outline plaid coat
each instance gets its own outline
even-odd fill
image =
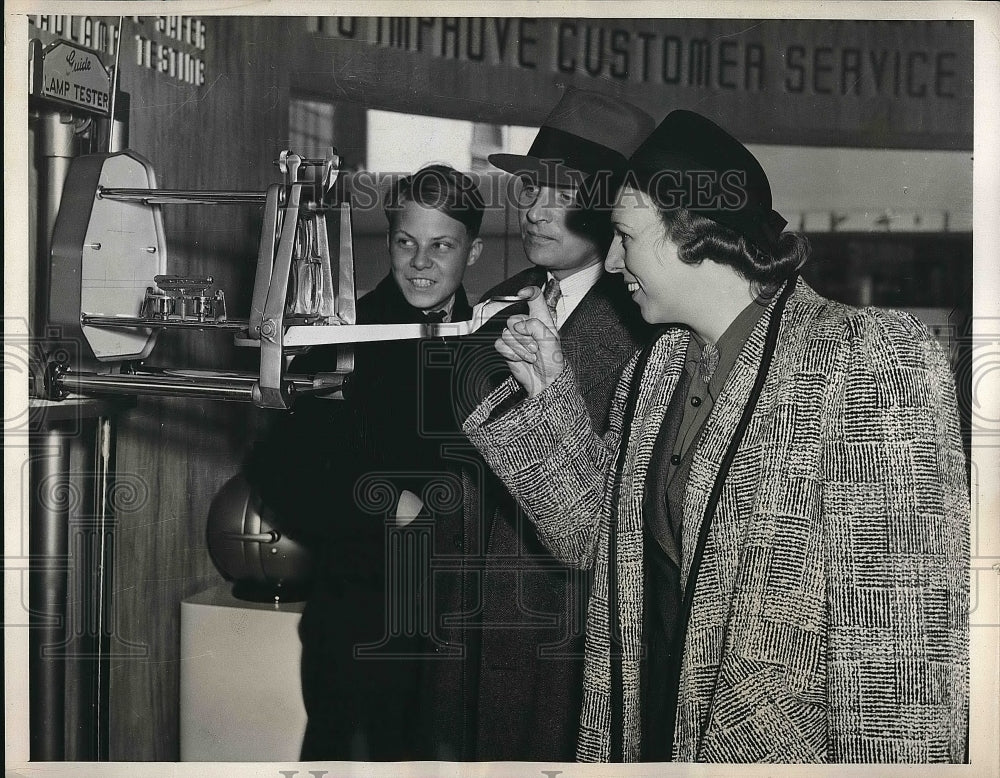
[[[860,310],[823,299],[800,280],[767,309],[741,353],[703,431],[690,473],[684,501],[681,575],[686,623],[673,751],[675,761],[910,762],[965,761],[968,711],[968,609],[969,499],[952,376],[939,346],[910,315],[871,308]],[[567,368],[549,389],[491,422],[490,412],[515,388],[510,378],[467,419],[464,429],[535,522],[541,539],[559,559],[596,570],[588,611],[584,701],[576,758],[584,762],[610,759],[613,711],[619,706],[621,754],[630,762],[641,754],[640,664],[643,616],[643,491],[653,445],[683,364],[688,334],[670,328],[626,368],[612,407],[611,429],[603,439],[594,435]],[[620,656],[611,657],[611,630],[620,631]],[[609,572],[615,572],[614,605],[609,607]],[[612,662],[620,663],[620,683],[613,684]],[[722,463],[735,436],[730,464]],[[610,539],[617,553],[609,565]]]

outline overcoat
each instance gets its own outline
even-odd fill
[[[856,309],[820,297],[801,280],[791,280],[772,302],[750,335],[703,429],[685,491],[681,551],[683,651],[672,752],[675,760],[731,762],[964,762],[968,719],[969,498],[953,381],[941,348],[910,315],[871,308]],[[466,432],[534,521],[543,542],[564,562],[595,569],[588,611],[584,696],[577,759],[607,761],[615,744],[625,760],[638,760],[642,741],[640,685],[644,577],[642,501],[651,451],[683,364],[689,334],[671,327],[626,367],[614,399],[608,434],[595,435],[568,368],[542,393],[491,419],[492,411],[517,389],[510,378],[466,420]]]
[[[343,402],[306,397],[296,403],[294,412],[276,417],[269,436],[257,445],[248,462],[248,475],[266,504],[277,512],[278,529],[301,541],[315,556],[315,580],[300,623],[302,691],[308,718],[301,759],[397,761],[426,758],[425,744],[420,731],[419,681],[425,644],[421,631],[400,623],[404,615],[420,611],[421,590],[406,575],[412,558],[389,557],[391,549],[421,541],[421,527],[395,528],[393,509],[403,488],[421,496],[441,487],[441,440],[462,438],[457,422],[437,400],[449,391],[451,374],[424,370],[428,349],[442,355],[454,346],[439,338],[362,343],[355,347],[355,368]],[[358,324],[423,322],[423,312],[409,305],[390,274],[358,302]],[[320,346],[293,362],[295,372],[329,371],[336,368],[336,349]],[[462,287],[457,290],[451,317],[456,322],[470,319],[472,311]]]
[[[589,589],[589,571],[567,568],[538,541],[537,531],[466,440],[467,454],[452,447],[452,461],[462,478],[463,502],[461,510],[434,515],[435,549],[432,602],[439,661],[427,663],[425,699],[431,708],[425,718],[429,741],[437,742],[437,759],[560,761],[573,760],[581,706],[584,642],[583,624]],[[560,330],[589,421],[595,430],[606,430],[613,393],[622,369],[650,334],[618,278],[605,273],[583,298]],[[508,308],[459,347],[453,393],[459,423],[485,395],[511,373],[493,343],[513,310]],[[513,294],[526,285],[544,285],[545,271],[530,267],[487,292],[483,299]]]

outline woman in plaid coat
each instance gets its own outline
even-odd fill
[[[469,416],[464,429],[533,519],[542,540],[559,559],[596,571],[588,612],[584,701],[577,755],[581,761],[965,762],[968,713],[968,491],[952,377],[941,349],[912,316],[878,309],[855,309],[820,297],[795,275],[809,249],[773,210],[767,176],[743,145],[702,116],[675,110],[631,158],[632,173],[614,209],[617,238],[605,264],[622,276],[647,321],[667,325],[654,343],[631,361],[618,388],[608,435],[596,437],[539,297],[532,298],[528,316],[513,316],[497,345],[513,376]],[[529,399],[494,415],[520,382]]]

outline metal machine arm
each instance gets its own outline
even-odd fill
[[[253,402],[261,407],[289,408],[297,394],[333,394],[354,366],[349,336],[327,341],[341,343],[335,372],[314,377],[284,375],[292,354],[302,351],[288,347],[285,335],[297,329],[352,327],[356,317],[350,202],[327,202],[340,167],[333,149],[326,159],[308,159],[283,151],[276,163],[284,175],[284,183],[271,185],[266,192],[158,190],[149,163],[132,152],[92,155],[74,160],[53,238],[53,286],[49,308],[71,313],[59,324],[81,335],[90,352],[49,365],[41,382],[48,399],[61,399],[70,392],[178,395]],[[222,290],[209,293],[213,278],[186,278],[165,275],[166,251],[159,208],[167,204],[263,204],[264,216],[249,318],[229,319]],[[183,376],[114,371],[116,363],[145,358],[152,350],[158,331],[164,328],[198,330],[234,330],[237,344],[260,348],[260,369],[257,375],[197,373]],[[326,226],[327,213],[340,215],[340,243],[335,279]],[[143,257],[156,288],[136,282],[134,257]],[[298,181],[299,172],[307,168],[322,168],[316,183]],[[117,225],[124,222],[135,228],[126,233],[135,245],[124,245]],[[133,280],[122,285],[115,273],[130,274]],[[93,278],[109,281],[104,288]]]

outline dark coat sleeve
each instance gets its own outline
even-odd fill
[[[461,423],[483,399],[500,386],[511,373],[505,359],[496,351],[495,343],[503,331],[510,316],[527,313],[527,304],[513,304],[497,313],[478,330],[456,344],[456,365],[452,395],[454,399],[457,419]],[[524,399],[520,395],[517,400]]]
[[[330,519],[333,513],[345,514],[336,507],[349,500],[357,473],[353,463],[358,462],[359,418],[356,408],[340,401],[308,399],[300,401],[292,413],[283,413],[272,420],[265,436],[254,443],[245,463],[246,476],[266,506],[273,510],[279,530],[311,546],[331,540],[337,528],[346,529],[343,522],[335,523]]]
[[[357,514],[352,508],[354,486],[371,461],[371,449],[376,446],[364,399],[370,385],[377,385],[378,366],[393,360],[379,358],[383,344],[360,344],[355,347],[355,371],[346,378],[343,400],[300,398],[291,411],[270,412],[264,433],[253,445],[244,462],[245,474],[265,505],[273,511],[280,530],[310,545],[327,543],[367,530],[367,525],[351,521]],[[391,277],[387,277],[371,292],[358,301],[357,320],[359,324],[393,321],[404,315]],[[337,346],[323,344],[293,359],[289,370],[294,373],[309,374],[336,370]]]

